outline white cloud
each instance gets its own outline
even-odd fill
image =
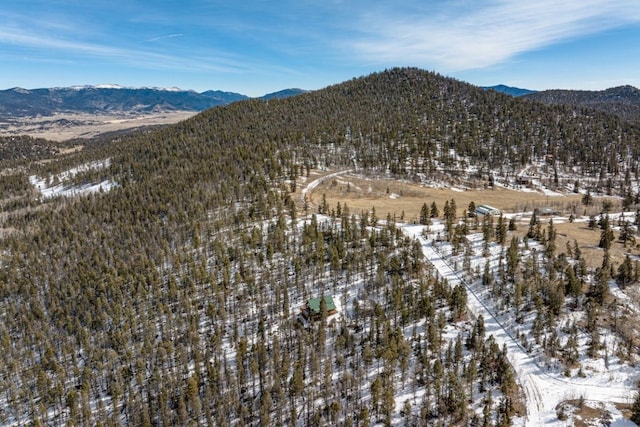
[[[129,65],[149,69],[168,69],[197,70],[227,72],[243,70],[247,67],[239,59],[235,59],[226,53],[210,51],[193,58],[186,55],[180,56],[147,49],[140,49],[124,47],[81,41],[75,41],[32,32],[19,28],[10,28],[8,29],[0,29],[0,44],[10,45],[19,48],[25,48],[50,51],[56,51],[68,59],[77,58],[84,60],[88,56],[105,59],[113,64]],[[155,38],[147,41],[155,41],[164,38],[179,37],[183,34],[173,34],[168,36]]]
[[[34,34],[18,29],[5,29],[0,31],[0,43],[18,46],[34,48],[55,49],[63,50],[73,52],[91,54],[102,56],[126,56],[126,51],[119,49],[90,43],[71,41],[58,38],[45,36]]]
[[[518,54],[579,36],[595,33],[640,21],[640,9],[636,0],[588,0],[574,1],[540,0],[529,2],[517,0],[466,2],[466,8],[443,6],[435,7],[432,11],[404,16],[401,12],[390,10],[367,14],[359,23],[359,28],[363,36],[348,44],[362,59],[374,63],[410,62],[426,65],[447,72],[486,67],[502,62]]]
[[[161,40],[175,38],[184,36],[184,34],[169,34],[171,35],[167,35],[155,37],[147,40],[144,41],[146,42],[155,42]]]

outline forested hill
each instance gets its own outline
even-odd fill
[[[462,169],[467,165],[486,171],[502,168],[506,170],[517,170],[550,154],[555,157],[558,168],[577,167],[580,173],[593,176],[610,173],[619,174],[625,169],[635,170],[639,153],[638,132],[615,116],[562,105],[549,106],[481,89],[465,83],[416,69],[394,69],[353,80],[293,98],[266,104],[254,101],[209,111],[173,129],[192,127],[199,134],[210,132],[215,140],[224,139],[215,127],[224,126],[224,134],[233,139],[276,142],[286,146],[288,152],[298,152],[297,162],[309,162],[315,165],[353,165],[354,159],[358,167],[404,175],[428,174],[439,168]]]
[[[637,172],[640,134],[617,117],[599,112],[586,115],[565,106],[547,106],[482,89],[418,69],[393,69],[282,100],[247,100],[212,109],[176,125],[128,136],[56,157],[53,149],[37,149],[37,158],[17,154],[2,162],[0,208],[0,424],[7,425],[272,425],[353,425],[354,419],[397,424],[438,421],[451,426],[474,416],[470,408],[484,408],[485,422],[497,424],[523,412],[505,353],[486,334],[480,318],[469,332],[463,321],[466,295],[461,287],[451,289],[424,266],[420,249],[391,222],[380,228],[374,215],[357,218],[344,207],[333,220],[297,222],[306,212],[297,187],[314,167],[357,168],[359,174],[422,180],[443,179],[457,172],[486,177],[489,171],[515,171],[554,154],[556,167],[624,186],[625,171]],[[307,298],[325,293],[349,305],[342,320],[303,327],[294,318]],[[419,392],[425,395],[397,411],[395,399]],[[93,185],[96,192],[77,196]],[[54,187],[61,193],[39,191]]]
[[[611,113],[636,124],[640,124],[640,90],[632,86],[620,86],[600,91],[568,90],[549,90],[537,92],[525,95],[526,98],[552,105],[563,104],[590,109],[594,109]]]

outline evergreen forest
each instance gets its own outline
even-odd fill
[[[347,204],[312,204],[302,192],[319,172],[349,170],[361,177],[421,183],[452,181],[484,187],[547,159],[548,185],[560,187],[578,182],[591,193],[638,200],[640,129],[620,117],[600,111],[562,105],[548,105],[500,94],[419,69],[399,67],[285,99],[249,99],[210,109],[179,124],[102,139],[57,143],[25,137],[0,139],[0,423],[4,425],[101,425],[316,426],[433,425],[508,426],[527,417],[527,401],[506,352],[485,329],[483,318],[467,310],[467,290],[442,278],[425,258],[420,243],[403,232],[399,219],[384,212],[351,210]],[[518,237],[504,219],[460,217],[453,201],[433,214],[425,208],[422,224],[442,224],[441,249],[469,281],[480,282],[492,301],[492,308],[522,325],[522,345],[547,357],[550,365],[577,372],[580,352],[604,355],[599,322],[609,329],[602,313],[616,306],[606,284],[613,278],[630,287],[638,280],[638,262],[612,266],[605,254],[599,269],[587,272],[578,248],[556,246],[553,221],[533,219],[525,237]],[[611,327],[618,335],[620,363],[637,363],[638,332]],[[339,312],[330,316],[322,303],[318,319],[304,319],[299,311],[311,297],[332,296]],[[585,326],[557,321],[564,314],[582,310],[589,316]],[[603,233],[603,250],[615,239],[604,215],[593,231]],[[39,192],[43,187],[78,189],[75,195]],[[590,344],[579,344],[578,331],[588,332]],[[492,262],[472,263],[473,255]],[[482,240],[463,238],[474,231]],[[98,189],[84,194],[81,189],[93,185]]]

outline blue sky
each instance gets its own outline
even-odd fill
[[[29,88],[113,83],[128,86],[178,87],[197,90],[220,89],[255,96],[290,87],[315,89],[394,66],[416,66],[478,85],[504,84],[537,90],[557,88],[598,90],[627,83],[640,88],[640,3],[636,0],[395,0],[391,1],[361,0],[225,0],[2,0],[0,7],[0,88],[22,87]]]

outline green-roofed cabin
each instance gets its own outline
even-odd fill
[[[321,316],[321,303],[322,297],[316,297],[308,300],[306,304],[302,309],[302,315],[307,319],[319,319]],[[327,315],[331,315],[336,313],[337,311],[335,303],[333,300],[332,296],[324,296],[324,300],[325,302]]]

